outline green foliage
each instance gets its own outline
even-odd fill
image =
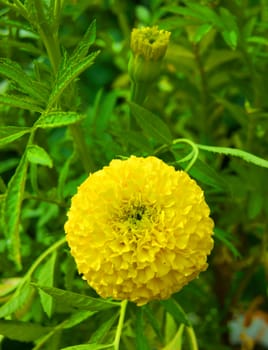
[[[0,347],[4,350],[13,349],[8,340],[18,341],[20,350],[29,345],[34,350],[76,350],[105,349],[118,350],[175,349],[225,350],[238,348],[228,340],[228,322],[239,309],[243,315],[249,310],[253,315],[258,299],[267,297],[268,251],[267,231],[268,199],[267,179],[268,173],[268,101],[267,97],[268,71],[268,9],[265,1],[198,0],[176,1],[141,1],[138,5],[134,2],[73,0],[0,0],[0,264]],[[87,175],[101,168],[117,157],[128,157],[132,154],[141,156],[156,155],[177,169],[186,170],[202,186],[215,223],[215,247],[206,272],[168,300],[152,302],[139,308],[132,304],[102,299],[78,276],[75,264],[65,243],[64,225],[71,198]],[[143,25],[155,25],[172,32],[169,46],[156,83],[149,86],[140,103],[131,99],[131,83],[127,73],[129,56],[129,39],[132,28]],[[266,303],[257,307],[263,311],[268,309]],[[238,347],[248,348],[246,341]],[[259,339],[253,339],[259,347]]]

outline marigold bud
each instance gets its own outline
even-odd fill
[[[170,36],[170,32],[163,30],[159,30],[157,26],[152,27],[134,28],[131,34],[131,40],[130,45],[132,53],[129,63],[129,73],[132,80],[138,82],[142,81],[144,82],[148,82],[152,81],[159,75],[159,71],[161,66],[161,61],[164,56],[166,52],[169,41]]]

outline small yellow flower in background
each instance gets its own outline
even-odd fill
[[[174,167],[168,165],[156,157],[138,157],[132,156],[126,160],[112,160],[110,164],[102,169],[90,175],[78,189],[77,194],[73,197],[65,228],[67,240],[79,271],[87,281],[102,298],[111,297],[117,300],[130,300],[138,305],[142,305],[152,300],[166,299],[179,290],[207,268],[207,256],[213,248],[212,234],[214,225],[212,220],[209,216],[210,212],[204,198],[203,192],[194,180],[184,171],[176,171]]]

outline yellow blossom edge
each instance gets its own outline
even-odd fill
[[[131,35],[130,47],[134,55],[138,55],[142,56],[145,60],[149,61],[150,60],[157,61],[162,59],[166,52],[169,41],[170,36],[170,32],[163,30],[159,30],[157,26],[151,27],[133,28]]]
[[[92,174],[82,183],[72,201],[65,227],[66,237],[79,271],[87,282],[102,298],[111,297],[117,300],[130,300],[138,305],[142,305],[152,300],[166,299],[179,290],[207,268],[207,258],[213,247],[212,237],[214,224],[202,190],[192,178],[184,171],[176,171],[174,167],[168,165],[156,157],[138,157],[132,156],[126,160],[112,160],[110,164],[102,169]]]

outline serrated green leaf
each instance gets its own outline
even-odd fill
[[[172,298],[171,298],[167,300],[164,300],[160,302],[166,310],[174,319],[177,323],[178,324],[184,324],[188,326],[190,326],[190,322],[187,316],[179,304]]]
[[[94,343],[92,344],[84,344],[73,346],[72,346],[65,348],[60,349],[62,350],[98,350],[112,348],[112,349],[114,348],[112,344],[98,344]]]
[[[48,332],[51,328],[52,327],[44,327],[38,324],[33,324],[35,323],[17,321],[9,320],[0,320],[0,334],[10,339],[11,339],[23,342],[29,342],[34,341],[40,337]]]
[[[21,208],[25,186],[28,163],[25,152],[24,153],[16,170],[10,181],[9,181],[4,204],[4,221],[5,233],[8,240],[8,247],[10,256],[16,264],[18,268],[21,268],[20,238],[19,233],[19,228]]]
[[[142,307],[137,307],[136,312],[136,349],[139,350],[150,350],[150,349],[147,338],[146,338],[144,330],[145,326],[144,327],[143,311],[144,311]]]
[[[93,20],[89,26],[81,41],[79,42],[72,55],[70,59],[73,60],[78,60],[85,57],[87,55],[88,51],[91,46],[95,41],[96,37],[96,20]]]
[[[47,109],[50,109],[54,104],[62,93],[70,83],[74,81],[74,79],[78,77],[82,72],[88,68],[93,64],[95,59],[99,53],[99,51],[95,51],[86,57],[78,60],[77,58],[73,59],[71,58],[64,63],[59,69],[55,82],[54,86],[50,95],[49,100],[47,105]]]
[[[256,165],[261,167],[268,168],[268,161],[264,159],[254,155],[250,153],[239,149],[224,147],[209,146],[197,144],[197,147],[202,150],[210,152],[216,153],[238,157],[248,162]]]
[[[132,102],[129,102],[130,108],[132,114],[135,118],[137,122],[147,136],[152,137],[157,141],[162,144],[168,144],[172,143],[172,136],[168,127],[162,120],[151,112],[144,108]]]
[[[198,159],[197,159],[192,167],[189,172],[191,176],[192,176],[201,182],[208,185],[221,190],[230,191],[229,185],[227,181],[225,181],[223,176],[222,176],[218,173],[211,167],[207,164],[205,164],[202,160]]]
[[[109,308],[118,307],[120,304],[116,302],[109,301],[91,297],[68,291],[63,290],[61,289],[43,286],[33,284],[38,288],[42,290],[46,293],[50,295],[57,301],[77,309],[93,311],[98,311],[103,310]]]
[[[95,311],[79,311],[74,313],[69,317],[69,318],[62,322],[62,328],[66,329],[71,328],[79,324],[95,314],[97,312]]]
[[[137,131],[127,130],[128,131],[116,132],[116,133],[124,142],[133,146],[138,150],[143,150],[143,152],[145,152],[149,154],[153,153],[153,149],[148,139],[144,135]]]
[[[53,287],[54,282],[55,262],[56,264],[57,253],[55,250],[51,255],[47,262],[43,265],[38,277],[38,283],[49,287]],[[40,298],[42,306],[45,312],[49,318],[52,316],[53,308],[53,299],[51,296],[39,289]]]
[[[42,104],[42,103],[46,102],[47,98],[47,91],[43,84],[39,82],[32,80],[23,70],[18,63],[6,58],[0,58],[0,74],[4,76],[12,81],[16,83],[20,90],[38,101]]]
[[[11,298],[0,308],[0,318],[3,318],[12,314],[22,308],[23,306],[27,301],[32,291],[32,288],[28,282],[19,287],[18,288]]]
[[[84,118],[84,116],[75,112],[71,112],[53,111],[55,112],[51,112],[43,114],[39,118],[34,125],[35,127],[40,128],[53,128],[65,126],[76,123],[80,121]]]
[[[26,96],[14,95],[0,95],[0,104],[7,105],[12,107],[24,109],[36,112],[42,112],[42,108],[38,105],[36,104],[36,100],[34,100]]]
[[[93,343],[100,343],[107,334],[112,327],[118,317],[118,313],[114,313],[109,319],[103,322],[93,334],[90,339],[90,342]]]
[[[4,126],[0,127],[0,146],[10,143],[18,139],[24,135],[31,132],[31,128],[25,127],[7,126]]]
[[[53,164],[52,160],[48,154],[44,149],[39,146],[35,145],[29,145],[27,148],[27,157],[28,161],[34,164],[37,164],[47,166],[50,168],[52,168]]]
[[[39,349],[53,337],[58,333],[64,329],[68,329],[73,327],[77,325],[95,314],[97,311],[80,311],[73,313],[70,317],[54,327],[50,332],[45,335],[36,342],[36,347],[33,349]]]

